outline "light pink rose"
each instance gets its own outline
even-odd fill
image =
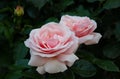
[[[75,34],[79,39],[79,43],[82,44],[83,43],[87,45],[94,44],[98,43],[101,37],[102,37],[101,34],[93,32],[96,28],[97,26],[96,22],[95,21],[90,19],[91,18],[85,17],[73,16],[65,15],[61,17],[60,24],[61,24],[65,25],[69,27],[71,31],[73,31]]]
[[[32,30],[30,33],[30,35],[28,39],[24,42],[27,47],[30,48],[30,52],[31,56],[30,60],[28,64],[32,66],[37,66],[37,68],[36,70],[41,74],[43,74],[47,72],[50,73],[55,73],[62,72],[66,70],[67,70],[67,66],[72,66],[74,62],[79,58],[74,54],[78,47],[78,39],[74,34],[73,32],[69,30],[70,29],[65,26],[57,23],[51,22],[49,23],[44,25],[40,28]]]

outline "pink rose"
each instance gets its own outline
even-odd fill
[[[78,47],[78,39],[74,34],[73,32],[69,30],[70,29],[65,26],[57,23],[51,22],[49,23],[44,25],[40,28],[32,30],[29,37],[25,42],[25,44],[29,49],[30,47],[30,52],[31,56],[30,60],[28,64],[32,66],[37,66],[37,71],[41,74],[43,74],[47,72],[49,73],[53,73],[62,72],[66,70],[67,70],[67,66],[72,66],[74,62],[79,58],[74,54]]]
[[[91,18],[85,17],[73,16],[65,15],[63,16],[62,17],[60,23],[61,24],[65,25],[69,27],[71,31],[73,31],[75,34],[79,39],[79,43],[82,44],[80,43],[85,43],[87,45],[94,44],[98,43],[101,37],[102,37],[101,34],[93,32],[96,28],[97,26],[96,22],[95,21],[90,19]]]

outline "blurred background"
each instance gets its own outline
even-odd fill
[[[120,26],[120,0],[0,0],[0,79],[120,79]],[[54,74],[49,74],[41,75],[37,73],[35,67],[31,67],[27,65],[28,62],[30,57],[29,53],[29,49],[25,47],[24,42],[28,37],[31,30],[35,28],[39,28],[44,24],[52,21],[59,22],[61,16],[66,14],[77,16],[87,16],[93,19],[97,22],[97,29],[94,31],[101,33],[103,37],[101,39],[99,43],[100,44],[87,46],[85,45],[81,45],[76,53],[78,57],[79,56],[80,60],[76,61],[74,65],[66,71],[62,73]]]

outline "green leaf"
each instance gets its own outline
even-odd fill
[[[115,35],[118,40],[120,40],[120,22],[117,22],[116,25],[114,32]]]
[[[7,67],[11,65],[12,62],[13,64],[13,51],[10,46],[8,42],[9,41],[3,40],[5,39],[0,38],[0,47],[1,45],[0,50],[1,50],[0,57],[0,68],[3,67]],[[0,71],[1,73],[1,68]],[[2,35],[1,34],[1,36],[2,36]],[[9,50],[9,51],[8,52],[8,50]],[[12,50],[12,51],[11,52],[11,50]],[[6,68],[6,70],[7,70],[7,69]]]
[[[63,73],[63,79],[75,79],[75,76],[73,72],[71,71],[73,70],[68,69],[67,71]]]
[[[47,19],[46,22],[46,23],[51,22],[59,22],[58,19],[54,17],[51,17]]]
[[[108,60],[104,60],[96,59],[96,60],[95,64],[99,67],[107,71],[112,71],[119,72],[119,69],[115,63],[114,65],[114,62]]]
[[[28,0],[26,1],[30,2],[36,7],[40,10],[49,0]]]
[[[20,79],[22,76],[21,71],[12,71],[14,72],[9,72],[5,78],[6,79]]]
[[[74,1],[72,0],[61,0],[61,4],[60,2],[61,6],[59,6],[59,7],[63,6],[61,7],[65,8],[70,5],[74,3]]]
[[[0,33],[3,33],[5,31],[5,27],[3,23],[0,23]]]
[[[96,58],[92,53],[85,50],[80,50],[80,54],[79,52],[77,56],[80,56],[78,57],[86,60],[87,60],[91,62],[95,62],[96,60]]]
[[[11,10],[11,8],[9,7],[2,7],[4,8],[0,9],[0,13],[2,13],[3,11],[3,13]],[[3,4],[5,5],[4,2]],[[0,4],[1,6],[1,2]]]
[[[25,46],[24,43],[18,43],[14,49],[14,59],[16,60],[23,59],[27,54],[28,50]]]
[[[5,14],[0,14],[0,21],[1,21],[8,15]]]
[[[36,9],[33,7],[29,7],[27,10],[28,15],[32,18],[36,18],[38,14],[37,9]]]
[[[85,60],[81,59],[82,60],[77,61],[72,68],[73,71],[77,74],[81,75],[83,77],[91,77],[95,75],[96,73],[96,68],[89,62]]]
[[[120,7],[120,0],[108,0],[104,3],[103,8],[107,9],[111,9]]]
[[[68,14],[74,16],[90,16],[90,12],[81,5],[80,6],[68,12],[62,13],[64,14]]]
[[[103,51],[104,55],[105,56],[109,58],[112,58],[113,59],[119,56],[120,56],[120,45],[116,43],[114,44],[109,44],[106,46],[105,47]]]
[[[101,2],[106,0],[86,0],[91,3],[92,3],[96,1],[101,1]]]
[[[5,27],[4,34],[6,38],[10,41],[12,41],[13,34],[14,30],[13,28]]]
[[[29,34],[32,29],[33,29],[31,25],[24,25],[24,28],[23,28],[21,33],[24,35],[25,35]]]
[[[81,16],[90,16],[90,15],[89,11],[82,6],[79,6],[76,10],[77,14],[79,14]]]
[[[32,69],[32,68],[29,69],[23,72],[22,73],[23,76],[28,78],[29,79],[45,79],[44,76],[45,75],[40,75],[40,74],[36,72],[35,68]],[[47,77],[47,79],[48,79],[48,78]]]
[[[91,2],[99,1],[97,0],[87,0],[87,1],[93,3]]]
[[[30,66],[28,66],[28,61],[30,60],[26,59],[20,59],[22,60],[17,60],[15,64],[15,66],[17,66],[21,68],[30,68]]]
[[[56,4],[52,5],[55,7],[55,11],[58,12],[60,12],[64,10],[70,5],[74,3],[74,1],[72,0],[60,0],[53,2]]]

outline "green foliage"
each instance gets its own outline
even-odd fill
[[[116,43],[112,44],[108,44],[108,45],[104,47],[104,51],[103,52],[104,56],[109,57],[107,58],[112,58],[112,59],[116,58],[120,56],[120,50],[119,52],[120,48],[120,45]],[[115,46],[112,46],[113,45]]]
[[[17,44],[14,49],[14,59],[17,60],[24,58],[27,54],[28,49],[27,49],[23,43],[17,43]]]
[[[27,59],[22,59],[15,62],[15,64],[16,67],[19,67],[25,69],[23,68],[28,68],[31,67],[27,65],[29,64],[27,64],[29,60]]]
[[[78,74],[83,77],[90,77],[95,75],[96,73],[96,68],[89,62],[85,60],[82,59],[80,60],[77,62],[76,62],[74,67],[72,68],[75,73]]]
[[[104,5],[105,10],[106,9],[110,9],[120,7],[120,0],[107,0],[105,4]]]
[[[120,26],[120,22],[118,22],[114,25],[116,25],[114,32],[117,39],[120,40],[120,30],[119,32]]]
[[[71,70],[67,70],[63,75],[64,75],[63,79],[75,79],[75,75],[74,74]]]
[[[27,1],[32,3],[33,5],[39,9],[41,9],[46,3],[47,2],[50,0],[27,0]]]
[[[120,73],[120,42],[120,0],[1,0],[0,3],[0,51],[1,49],[0,56],[0,79],[120,79],[119,73]],[[97,45],[80,45],[79,49],[77,50],[76,55],[79,56],[79,60],[74,63],[74,65],[64,72],[55,74],[49,74],[47,73],[43,75],[38,74],[36,71],[36,67],[32,67],[28,66],[28,62],[30,58],[29,50],[25,47],[24,42],[28,37],[31,30],[35,28],[39,28],[44,24],[52,21],[59,22],[61,16],[66,14],[78,16],[87,16],[93,19],[97,22],[97,28],[95,31],[101,33],[103,37]],[[22,16],[18,16],[14,15],[14,11],[16,7],[18,5],[22,6],[24,10],[24,15]]]
[[[108,60],[104,60],[96,59],[95,63],[101,68],[107,71],[113,71],[118,72],[119,70],[119,69],[114,63],[114,62]]]
[[[20,79],[22,77],[21,72],[22,71],[12,71],[14,72],[9,72],[9,74],[6,74],[8,75],[4,78],[7,79]]]
[[[67,6],[68,6],[74,3],[74,1],[72,0],[58,0],[58,2],[56,1],[57,4],[54,4],[54,8],[55,7],[59,10],[57,11],[61,11],[67,8]],[[54,1],[55,1],[56,0],[54,0]]]
[[[88,0],[86,1],[93,3],[91,2],[102,1],[106,1],[104,0]]]
[[[76,14],[83,16],[90,16],[90,12],[83,7],[84,6],[79,6],[76,10]]]

